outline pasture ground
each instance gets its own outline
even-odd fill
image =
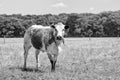
[[[65,41],[66,45],[62,45],[63,51],[59,54],[58,59],[56,66],[56,71],[54,72],[50,72],[51,66],[46,53],[40,53],[39,56],[39,70],[37,71],[35,71],[35,59],[34,48],[31,48],[28,55],[27,64],[28,71],[24,71],[22,70],[23,64],[23,38],[9,38],[5,40],[5,45],[4,43],[4,39],[2,38],[0,38],[0,80],[120,80],[120,39],[118,38],[73,38],[67,38]]]

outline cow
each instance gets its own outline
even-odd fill
[[[51,70],[52,72],[55,71],[55,66],[59,52],[60,50],[61,52],[61,48],[60,46],[63,42],[64,44],[64,35],[66,30],[68,30],[69,26],[65,26],[63,23],[59,22],[58,24],[47,26],[37,25],[33,25],[26,30],[24,37],[24,46],[23,44],[24,48],[24,67],[23,65],[24,70],[28,69],[26,67],[26,62],[28,54],[29,49],[33,46],[36,50],[35,49],[36,65],[36,70],[38,70],[38,56],[40,52],[40,51],[45,52],[46,52],[50,61],[51,65]]]

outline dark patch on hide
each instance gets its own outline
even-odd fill
[[[47,49],[47,45],[48,46],[52,43],[56,41],[55,39],[56,37],[56,33],[57,33],[55,29],[49,28],[51,29],[39,29],[34,32],[31,38],[31,42],[34,48],[35,46],[36,49],[40,49],[45,47],[45,49]]]

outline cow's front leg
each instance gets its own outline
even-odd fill
[[[55,65],[57,60],[50,60],[51,64],[51,71],[54,72],[55,70]]]
[[[57,55],[49,54],[48,52],[48,57],[50,61],[51,65],[51,71],[54,72],[55,71],[55,67],[57,60]]]

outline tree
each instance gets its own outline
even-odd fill
[[[75,31],[76,28],[75,27],[76,21],[79,17],[78,18],[78,14],[70,14],[72,15],[68,16],[68,18],[66,22],[66,26],[67,24],[70,28],[69,29],[68,36],[76,37],[74,36],[76,36]]]

